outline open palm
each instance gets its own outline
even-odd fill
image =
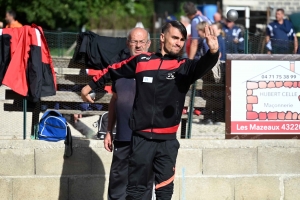
[[[212,27],[210,26],[206,26],[205,29],[205,36],[207,44],[211,52],[212,53],[216,53],[218,51],[219,47],[217,36],[216,36]]]

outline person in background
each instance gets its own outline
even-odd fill
[[[213,17],[214,19],[214,23],[220,23],[222,26],[222,30],[225,26],[224,19],[224,17],[222,17],[222,15],[218,12],[216,12]]]
[[[3,27],[3,23],[4,22],[0,21],[0,26],[1,30]]]
[[[201,22],[205,21],[209,24],[211,24],[210,20],[206,17],[202,15],[201,11],[199,11],[196,7],[194,3],[190,2],[184,2],[183,7],[183,9],[186,15],[191,21],[191,35],[187,42],[188,50],[187,49],[188,58],[191,59],[200,59],[200,54],[199,54],[203,48],[202,46],[203,42],[201,37],[200,39],[197,29],[197,25]],[[200,115],[200,111],[198,110],[193,110],[194,114],[199,115]],[[188,108],[184,108],[183,110],[183,114],[187,113]],[[197,95],[201,96],[201,92]]]
[[[217,22],[221,22],[222,18],[221,14],[218,12],[216,12],[213,17],[214,19],[215,24]]]
[[[22,27],[22,24],[17,21],[16,18],[16,12],[12,10],[10,10],[6,12],[6,16],[5,19],[7,23],[6,28],[17,28]]]
[[[198,55],[201,57],[206,54],[206,53],[209,49],[209,48],[206,42],[205,35],[205,27],[208,26],[208,22],[204,21],[202,22],[200,22],[197,26],[197,30],[200,37],[200,38],[199,42],[198,47],[199,45],[198,52],[199,50]]]
[[[198,33],[201,39],[202,39],[200,44],[198,45],[202,47],[198,49],[200,57],[201,57],[206,54],[209,50],[209,48],[205,38],[205,27],[209,24],[205,21],[201,22],[197,25],[197,27]],[[206,74],[206,75],[202,77],[203,83],[205,83],[202,88],[201,95],[205,100],[207,97],[211,97],[208,94],[211,89],[211,87],[207,87],[207,84],[215,84],[214,78],[212,73],[215,73],[211,71]],[[208,107],[203,108],[201,112],[197,107],[194,111],[194,114],[198,115],[203,112],[203,113],[207,114],[214,113],[219,115],[220,113],[219,111],[213,110],[215,109]],[[208,125],[220,125],[220,122],[215,117],[214,119],[210,117],[200,121],[201,124]],[[213,32],[215,33],[216,36],[220,35],[220,32]],[[219,44],[219,50],[221,54],[221,47]],[[214,31],[217,31],[216,30],[212,24],[212,28],[214,28]],[[219,58],[220,60],[221,55],[220,53]],[[215,91],[213,92],[217,92],[221,93],[219,91]]]
[[[235,53],[233,54],[239,53],[243,53],[244,51],[244,39],[241,28],[235,25],[235,23],[227,19],[224,27],[223,30],[224,31],[226,35],[225,39],[226,47],[226,53]]]
[[[108,122],[107,133],[104,139],[104,148],[111,153],[113,150],[113,157],[110,172],[108,192],[108,200],[120,200],[126,198],[126,189],[128,182],[128,173],[129,157],[131,150],[130,146],[131,142],[132,132],[128,124],[135,96],[136,79],[131,79],[122,78],[113,82],[113,86],[112,88],[113,94],[109,104],[108,115]],[[112,64],[121,61],[148,51],[151,44],[150,35],[144,28],[134,28],[129,33],[127,39],[127,48],[123,50],[120,54],[111,61]],[[144,196],[144,199],[151,199],[154,178],[149,180],[149,184],[147,190]],[[116,123],[117,125],[115,138],[113,139],[112,131]]]
[[[183,9],[186,14],[186,15],[191,21],[191,43],[188,57],[191,59],[198,59],[201,57],[197,54],[198,50],[197,52],[199,45],[199,37],[197,29],[197,24],[198,24],[203,21],[205,21],[209,23],[207,24],[211,24],[209,19],[206,17],[202,15],[202,14],[196,7],[193,2],[185,2],[183,5]]]
[[[215,115],[214,118],[214,125],[220,125],[222,124],[220,123],[225,121],[225,81],[226,67],[225,63],[226,59],[226,51],[225,42],[224,37],[225,39],[225,33],[224,33],[222,24],[219,22],[215,22],[217,23],[212,24],[212,28],[213,28],[218,40],[219,45],[219,49],[220,55],[219,54],[221,76],[220,83],[224,85],[223,86],[222,88],[218,88],[216,92],[217,92],[219,97],[223,97],[221,99],[222,107],[220,108],[214,108],[217,110],[214,110]]]
[[[266,43],[267,53],[270,54],[286,54],[291,53],[291,49],[292,49],[292,53],[297,53],[298,44],[298,40],[295,33],[294,32],[293,25],[289,20],[285,19],[284,18],[284,9],[280,8],[276,10],[276,20],[275,20],[267,25],[266,32]],[[290,42],[285,42],[287,41],[292,41]],[[293,40],[293,45],[291,44],[292,42]]]
[[[188,18],[185,16],[181,16],[180,18],[180,22],[186,27],[187,33],[187,38],[188,38],[184,46],[183,51],[183,56],[181,57],[186,58],[188,58],[189,50],[188,50],[190,46],[190,42],[191,38],[190,39],[191,31],[191,26],[189,18]]]
[[[169,21],[177,20],[175,16],[173,15],[168,15],[166,18],[166,22],[171,22]]]
[[[221,62],[224,65],[221,65],[221,71],[222,69],[225,73],[225,67],[226,55],[226,51],[224,37],[225,39],[225,34],[222,28],[223,28],[221,23],[220,22],[216,22],[212,24],[212,28],[213,28],[217,37],[219,45],[220,56],[219,58]]]

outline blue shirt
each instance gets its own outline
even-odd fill
[[[219,46],[219,50],[221,54],[220,60],[223,61],[227,60],[226,59],[226,55],[225,42],[222,36],[220,35],[217,37]]]
[[[132,131],[129,126],[129,123],[128,123],[132,109],[134,101],[136,89],[136,84],[135,79],[130,79],[123,78],[116,80],[112,85],[112,91],[116,93],[117,95],[117,99],[115,103],[116,121],[116,132],[115,139],[116,141],[125,142],[131,141]],[[130,53],[128,48],[125,48],[125,49],[121,51],[119,55],[112,59],[111,63],[115,63],[130,58]]]
[[[244,39],[242,35],[242,32],[240,28],[234,25],[230,30],[226,25],[223,29],[226,35],[225,39],[226,53],[243,53],[244,51]],[[233,40],[238,39],[238,43],[233,42],[235,41]]]
[[[206,53],[209,49],[208,45],[207,44],[206,39],[202,38],[201,37],[198,41],[198,46],[197,51],[196,53],[197,57],[195,56],[196,59],[198,59],[204,55],[206,54]]]
[[[134,101],[136,89],[136,84],[135,79],[130,79],[123,78],[116,80],[113,84],[113,90],[117,95],[117,99],[115,103],[115,109],[117,122],[116,125],[116,131],[115,140],[118,141],[131,141],[132,131],[129,126],[129,123],[128,123],[132,109]]]
[[[200,50],[201,52],[202,46],[200,45],[199,47],[199,43],[202,44],[202,41],[203,39],[199,37],[198,31],[197,29],[197,25],[201,22],[205,21],[209,23],[207,24],[211,24],[210,20],[207,17],[203,16],[197,15],[192,19],[191,24],[191,38],[193,39],[197,39],[198,41],[198,47],[197,51],[195,55],[195,59],[199,59],[201,55]]]
[[[295,34],[293,28],[293,24],[288,20],[284,19],[283,24],[279,24],[277,20],[274,21],[267,25],[266,32],[268,36],[273,39],[286,40],[294,40],[294,36]]]
[[[220,35],[217,37],[219,45],[219,50],[221,54],[220,60],[223,61],[227,60],[226,59],[226,55],[225,42],[221,35]],[[199,45],[199,53],[200,57],[204,55],[209,49],[208,45],[207,44],[206,39],[201,39],[203,40],[199,40],[198,47]]]
[[[289,48],[292,48],[294,44],[293,43],[294,38],[295,34],[294,32],[293,25],[289,20],[284,19],[283,24],[279,24],[277,20],[274,21],[269,24],[268,25],[266,29],[266,33],[270,38],[270,42],[267,43],[266,46],[269,51],[273,51],[275,53],[292,53],[290,52],[289,52]]]

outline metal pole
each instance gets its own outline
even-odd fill
[[[191,92],[190,101],[189,105],[188,120],[188,127],[187,134],[186,138],[190,139],[191,137],[192,126],[193,114],[194,100],[195,96],[196,82],[192,85]]]
[[[248,28],[246,28],[245,33],[245,37],[244,41],[246,42],[244,42],[245,46],[244,44],[245,48],[245,52],[244,50],[245,54],[248,54],[248,36],[249,38]]]
[[[26,120],[27,106],[27,100],[25,97],[23,100],[23,138],[25,141],[26,137]]]

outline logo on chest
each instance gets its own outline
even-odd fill
[[[175,79],[175,74],[174,76],[175,72],[171,72],[173,73],[168,73],[168,74],[166,78],[166,79],[171,80]]]
[[[150,57],[144,57],[146,56],[142,57],[141,56],[141,60],[150,60],[151,59],[151,55]]]

